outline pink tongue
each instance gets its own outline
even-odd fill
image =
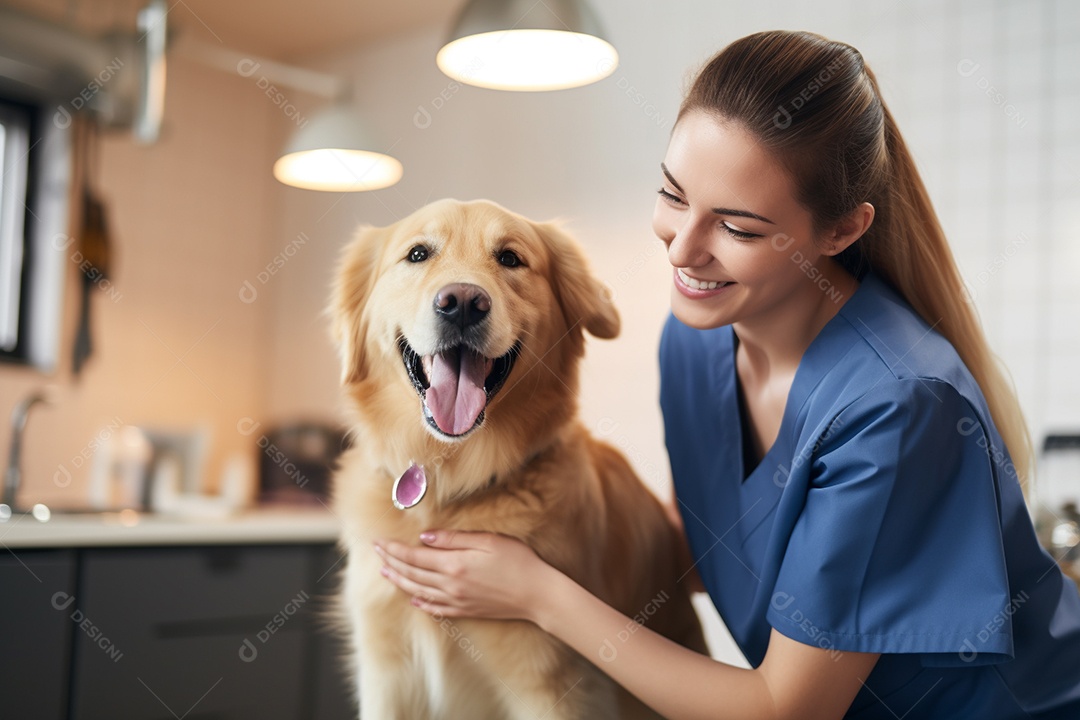
[[[472,428],[486,404],[486,394],[483,387],[486,370],[486,358],[468,349],[454,349],[433,357],[429,380],[430,385],[426,392],[426,402],[438,427],[445,433],[452,435],[460,435]]]

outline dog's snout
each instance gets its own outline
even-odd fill
[[[434,309],[437,315],[444,321],[464,328],[480,323],[488,314],[491,308],[491,298],[480,286],[464,283],[455,283],[444,287],[437,293],[434,302]]]

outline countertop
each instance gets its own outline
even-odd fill
[[[305,508],[274,508],[250,510],[223,517],[186,517],[124,511],[116,513],[54,513],[48,522],[42,523],[29,516],[17,516],[0,524],[0,548],[26,548],[246,544],[311,544],[336,542],[340,532],[340,523],[330,511]]]

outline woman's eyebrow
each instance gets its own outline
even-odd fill
[[[683,189],[675,179],[666,166],[662,161],[660,167],[663,173],[671,184],[680,192],[685,194],[685,191]]]
[[[712,213],[720,215],[728,215],[751,218],[775,225],[776,223],[761,215],[745,210],[725,208],[713,208]],[[660,166],[663,173],[671,184],[681,193],[686,194],[683,189],[674,178],[664,163],[661,161]]]

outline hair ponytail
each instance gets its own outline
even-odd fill
[[[792,173],[801,203],[812,212],[816,231],[830,226],[866,200],[875,207],[875,219],[866,234],[837,257],[855,275],[868,267],[896,289],[924,320],[951,343],[981,389],[1013,464],[1000,470],[1016,477],[1026,492],[1033,460],[1032,442],[1013,386],[987,343],[942,228],[913,159],[880,93],[875,77],[856,48],[807,32],[772,31],[753,34],[734,42],[710,60],[696,78],[678,114],[700,109],[743,126]]]
[[[884,217],[877,215],[872,227],[877,227],[876,238],[862,246],[868,264],[894,287],[921,316],[952,344],[983,392],[995,424],[1008,450],[1013,467],[1002,469],[1016,474],[1026,494],[1033,463],[1033,446],[1017,396],[1005,370],[987,342],[941,225],[910,153],[889,110],[882,101],[886,147],[889,161],[889,182],[885,184]],[[876,79],[867,67],[866,71],[877,93]]]

